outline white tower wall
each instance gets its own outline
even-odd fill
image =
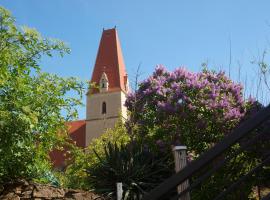
[[[93,138],[97,138],[103,134],[107,129],[112,128],[116,125],[115,124],[119,118],[119,116],[122,116],[122,119],[126,119],[127,115],[127,111],[125,106],[124,105],[126,99],[126,95],[124,92],[120,91],[115,91],[117,92],[108,92],[92,94],[88,94],[87,97],[87,102],[86,125],[86,145],[87,147]],[[102,115],[102,105],[104,101],[106,104],[106,113]]]

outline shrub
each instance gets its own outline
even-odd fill
[[[88,180],[96,192],[111,198],[115,199],[116,195],[116,182],[122,182],[123,186],[123,199],[140,199],[145,192],[148,192],[173,173],[171,159],[169,159],[170,155],[160,154],[159,155],[150,151],[147,147],[137,143],[131,143],[127,145],[120,145],[109,143],[104,148],[105,156],[100,157],[96,151],[95,153],[99,160],[99,161],[87,169],[88,176]]]
[[[64,186],[74,188],[88,189],[92,187],[87,179],[86,169],[100,162],[99,159],[105,156],[104,146],[105,146],[109,143],[117,144],[115,145],[119,146],[122,144],[126,144],[131,140],[121,120],[119,120],[113,129],[109,129],[103,134],[98,138],[94,139],[86,149],[83,149],[73,146],[70,149],[71,158],[70,159],[69,164],[66,169],[64,174],[65,178],[63,178]],[[95,152],[99,154],[99,158],[96,155]]]

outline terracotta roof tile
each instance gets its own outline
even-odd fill
[[[102,73],[105,72],[108,78],[109,84],[109,91],[118,89],[126,92],[126,78],[125,78],[127,75],[126,71],[123,57],[120,42],[118,36],[117,31],[114,27],[113,29],[103,30],[103,31],[100,43],[92,76],[91,82],[94,83],[98,84],[100,80]],[[92,93],[96,93],[96,91],[92,91]]]
[[[79,120],[77,121],[67,122],[66,124],[68,127],[68,131],[73,141],[75,141],[76,145],[80,147],[84,148],[86,143],[85,138],[86,140],[85,134],[86,136],[86,124],[85,120]],[[54,167],[61,168],[65,166],[65,162],[66,158],[64,155],[66,151],[66,149],[63,151],[57,150],[53,150],[50,154],[51,159]]]

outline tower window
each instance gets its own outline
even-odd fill
[[[105,81],[106,80],[102,79],[102,88],[105,88]]]
[[[100,91],[103,92],[107,92],[108,91],[108,87],[109,85],[107,76],[105,72],[103,72],[101,77],[100,81],[99,85],[100,83]]]
[[[106,114],[106,103],[104,101],[102,104],[102,114]]]

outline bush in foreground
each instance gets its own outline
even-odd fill
[[[168,177],[173,174],[173,163],[169,160],[170,155],[162,154],[157,154],[156,152],[152,152],[145,146],[133,142],[126,145],[119,146],[115,144],[109,143],[104,147],[105,156],[101,158],[97,152],[96,155],[100,161],[95,164],[91,165],[87,170],[89,184],[92,185],[95,191],[113,199],[116,197],[116,182],[122,182],[124,191],[123,198],[133,200],[140,199],[145,192],[148,192]]]

